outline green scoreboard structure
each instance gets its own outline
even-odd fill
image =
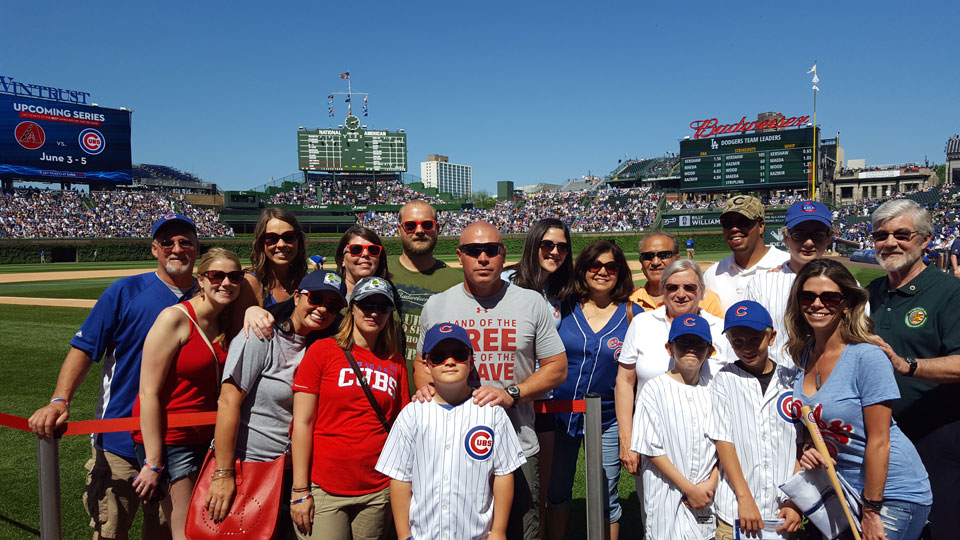
[[[351,115],[345,119],[344,127],[340,129],[299,130],[297,134],[299,169],[303,171],[330,172],[394,172],[401,173],[407,171],[407,154],[406,133],[377,130],[368,130],[361,125],[358,117]]]
[[[817,139],[812,126],[798,129],[773,131],[680,141],[681,172],[680,190],[692,192],[736,190],[741,189],[772,189],[804,187],[808,184],[814,156],[814,143]]]

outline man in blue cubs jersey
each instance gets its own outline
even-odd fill
[[[71,341],[71,348],[64,361],[50,403],[33,414],[29,420],[30,428],[42,437],[49,437],[69,419],[69,402],[95,361],[102,362],[100,388],[95,419],[105,419],[129,417],[139,389],[141,357],[144,339],[161,311],[193,295],[197,285],[192,274],[199,246],[194,223],[187,217],[172,213],[163,216],[153,226],[151,252],[158,260],[157,271],[119,279],[105,291]],[[126,538],[140,501],[131,483],[140,470],[129,431],[93,435],[93,457],[86,464],[88,475],[83,501],[95,531],[93,539]],[[170,533],[156,503],[144,503],[143,538],[170,538]]]

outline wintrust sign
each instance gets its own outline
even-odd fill
[[[693,121],[688,126],[695,131],[694,139],[706,138],[720,135],[768,129],[779,129],[789,127],[797,127],[806,124],[810,118],[809,116],[770,119],[761,121],[748,121],[745,115],[737,124],[720,124],[717,118]]]

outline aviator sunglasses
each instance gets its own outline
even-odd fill
[[[503,244],[499,243],[474,243],[472,244],[464,244],[459,246],[459,250],[464,254],[472,258],[478,258],[482,253],[491,258],[499,255],[503,249]]]
[[[640,252],[640,261],[652,261],[655,257],[661,260],[665,260],[674,257],[677,253],[674,251],[663,251],[655,252],[649,251],[651,252]]]
[[[298,240],[298,234],[294,231],[288,231],[281,234],[273,233],[265,233],[263,237],[265,245],[272,246],[277,244],[281,240],[287,244],[295,244]]]
[[[361,244],[349,244],[344,249],[344,253],[348,253],[355,257],[361,257],[365,251],[367,253],[372,257],[379,257],[383,249],[381,245],[371,244],[367,245]]]
[[[676,292],[682,287],[678,284],[666,284],[662,286],[666,291],[671,293]],[[687,284],[682,285],[685,292],[690,293],[696,293],[698,289],[698,285]]]
[[[833,308],[837,307],[843,302],[845,298],[843,294],[839,292],[829,291],[818,294],[814,292],[805,290],[798,293],[798,301],[801,306],[810,306],[819,298],[822,305],[826,307]]]
[[[219,284],[227,277],[231,283],[238,284],[243,278],[244,274],[243,270],[239,270],[227,272],[216,270],[209,270],[200,274],[210,281],[213,284]]]
[[[899,230],[894,232],[880,231],[871,232],[871,236],[876,243],[883,242],[891,235],[898,241],[902,242],[906,242],[912,239],[914,236],[920,233],[917,231]]]
[[[433,231],[436,225],[436,221],[432,219],[425,220],[408,220],[401,223],[403,230],[408,233],[414,233],[419,225],[426,232]]]
[[[552,241],[548,240],[541,240],[539,244],[539,249],[546,253],[551,253],[555,248],[560,254],[565,254],[569,253],[569,246],[566,242],[562,242],[556,243]]]
[[[448,358],[452,357],[456,363],[467,363],[469,356],[469,351],[465,349],[459,349],[453,352],[443,351],[438,351],[435,353],[432,352],[427,354],[427,361],[436,366],[442,365]]]
[[[618,274],[619,267],[615,261],[611,261],[604,263],[597,261],[593,261],[587,268],[588,271],[594,273],[599,273],[601,269],[606,269],[607,274],[614,275]]]
[[[194,250],[196,247],[192,241],[179,239],[177,240],[165,239],[157,241],[157,243],[164,252],[169,252],[173,250],[175,246],[179,246],[181,250]]]

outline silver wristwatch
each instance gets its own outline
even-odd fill
[[[511,407],[515,407],[518,403],[520,398],[520,392],[519,388],[515,385],[509,385],[504,389],[513,400]]]

